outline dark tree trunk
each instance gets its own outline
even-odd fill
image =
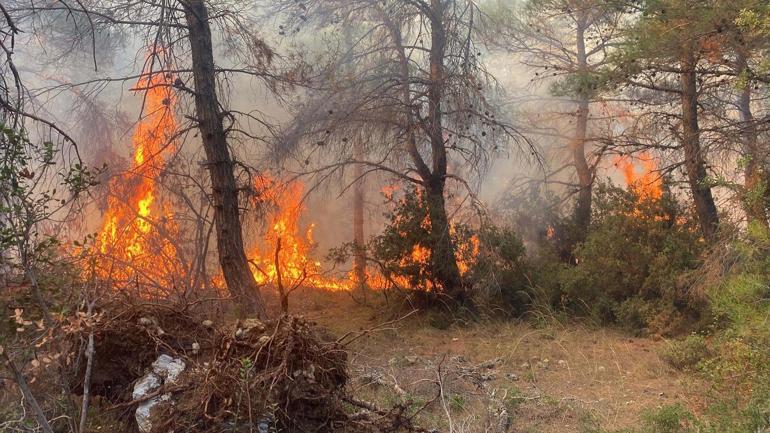
[[[719,220],[717,209],[713,197],[711,189],[707,182],[707,173],[700,143],[700,134],[698,122],[698,101],[697,78],[694,55],[688,52],[682,60],[681,65],[683,71],[680,75],[681,85],[682,125],[682,144],[685,155],[685,167],[687,171],[688,180],[695,205],[700,226],[705,238],[709,240],[713,239],[718,228]]]
[[[354,257],[354,273],[357,286],[363,291],[366,287],[366,257],[365,244],[364,221],[364,195],[363,164],[355,164],[354,171],[355,182],[353,194],[353,221]],[[354,144],[354,160],[362,161],[364,158],[363,144],[361,140],[357,140]]]
[[[241,314],[247,311],[264,319],[267,315],[256,281],[249,267],[244,249],[239,209],[238,190],[233,171],[234,165],[228,146],[216,93],[216,84],[212,44],[207,7],[202,0],[189,0],[183,3],[188,27],[193,67],[196,113],[203,144],[207,159],[206,165],[211,179],[217,242],[219,260],[228,289],[240,302]]]
[[[444,180],[435,177],[426,187],[426,202],[430,221],[431,265],[434,275],[445,291],[453,300],[461,303],[465,302],[467,297],[465,292],[455,254],[455,246],[451,237],[449,220],[447,215],[444,194]]]
[[[766,227],[768,226],[765,197],[767,192],[767,186],[764,175],[762,162],[764,158],[759,149],[758,143],[756,122],[751,109],[751,83],[747,82],[741,90],[736,104],[738,109],[741,123],[741,140],[743,147],[743,152],[747,158],[744,173],[745,178],[743,196],[744,206],[749,222],[759,223]],[[747,67],[746,56],[739,55],[735,72],[744,73]]]
[[[578,178],[578,184],[579,188],[574,218],[578,231],[576,241],[584,241],[590,225],[591,216],[593,175],[586,158],[586,142],[589,113],[589,98],[588,89],[579,89],[579,94],[575,133],[570,147],[573,162]],[[588,74],[587,58],[585,45],[584,20],[577,26],[576,36],[577,60],[580,74]]]
[[[579,102],[577,114],[577,123],[574,140],[571,144],[572,159],[577,173],[579,190],[575,209],[574,220],[578,230],[578,241],[583,241],[588,232],[591,220],[593,176],[585,155],[585,149],[588,119],[589,114],[588,101],[587,96]]]
[[[447,157],[443,133],[443,119],[441,103],[444,96],[444,63],[446,40],[443,18],[443,6],[439,0],[430,0],[431,44],[429,57],[428,110],[426,119],[417,119],[413,112],[410,85],[412,81],[405,47],[398,27],[383,14],[383,19],[397,49],[402,85],[402,93],[404,109],[404,119],[407,125],[408,137],[405,143],[405,149],[411,159],[422,182],[431,226],[431,267],[436,279],[447,295],[459,303],[467,300],[455,254],[455,246],[450,235],[450,226],[444,196],[447,171]],[[425,132],[431,148],[431,160],[429,166],[418,150],[418,135],[414,132],[418,128]]]
[[[450,297],[458,303],[466,300],[465,292],[455,254],[455,246],[450,235],[450,226],[444,196],[447,171],[447,157],[443,132],[443,123],[442,102],[444,95],[444,61],[446,45],[446,37],[443,19],[443,6],[441,0],[431,0],[431,46],[429,58],[430,66],[430,82],[428,90],[428,117],[426,125],[431,147],[432,164],[430,177],[423,179],[426,190],[426,198],[431,226],[432,266],[437,279]]]

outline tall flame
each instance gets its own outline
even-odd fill
[[[135,90],[144,91],[143,116],[138,124],[132,137],[133,156],[131,170],[110,180],[108,202],[101,229],[97,236],[97,247],[104,257],[98,264],[98,273],[104,277],[109,276],[116,279],[128,279],[140,274],[151,280],[167,279],[173,271],[164,268],[175,262],[176,249],[170,241],[176,228],[168,212],[157,202],[158,190],[156,182],[161,172],[165,158],[173,148],[173,137],[177,127],[173,112],[176,100],[171,89],[171,77],[162,73],[146,73],[139,80]]]
[[[647,152],[643,152],[634,157],[626,155],[618,157],[615,164],[624,176],[627,187],[638,195],[641,200],[657,201],[663,196],[663,181],[658,169],[657,163],[654,157]]]
[[[320,262],[311,257],[316,245],[313,236],[315,226],[312,222],[303,228],[300,220],[305,209],[303,201],[304,185],[298,181],[281,183],[267,176],[261,176],[254,183],[260,202],[268,208],[267,215],[268,226],[262,238],[249,254],[255,278],[259,284],[276,284],[281,283],[285,288],[299,285],[330,290],[349,290],[353,284],[346,280],[336,280],[325,276]]]

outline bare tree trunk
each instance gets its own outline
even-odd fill
[[[357,285],[360,290],[365,293],[366,285],[366,257],[365,244],[364,221],[364,191],[363,168],[363,164],[355,164],[354,169],[354,174],[355,182],[353,194],[353,221],[354,257],[354,273]],[[354,144],[354,160],[362,161],[364,158],[363,144],[361,140],[357,140]]]
[[[430,65],[430,82],[428,86],[428,119],[418,121],[412,113],[411,100],[409,63],[400,32],[395,24],[382,11],[382,17],[392,37],[398,53],[406,121],[410,127],[409,138],[406,142],[406,150],[413,162],[416,170],[422,180],[431,227],[431,269],[437,280],[449,296],[456,301],[461,302],[467,300],[455,254],[455,247],[450,235],[450,226],[444,197],[447,168],[447,157],[443,134],[442,113],[441,102],[443,98],[444,76],[444,64],[446,38],[443,20],[443,7],[439,0],[430,0],[431,42],[429,61]],[[427,133],[431,148],[431,167],[426,163],[417,147],[417,136],[413,131],[420,127]]]
[[[449,220],[447,215],[444,194],[444,180],[436,178],[426,185],[426,200],[430,222],[431,264],[434,274],[446,293],[455,301],[461,303],[466,301],[467,297],[455,255],[455,246],[451,237]]]
[[[579,89],[579,96],[577,113],[575,134],[570,145],[573,162],[578,178],[579,191],[575,210],[574,219],[578,229],[577,241],[584,241],[589,229],[591,216],[593,175],[586,158],[586,142],[589,113],[589,96],[586,89]],[[588,72],[584,30],[584,24],[579,22],[576,32],[578,69],[582,75]]]
[[[446,37],[443,20],[443,6],[441,0],[431,0],[431,46],[429,58],[430,66],[430,82],[428,90],[428,112],[427,127],[431,148],[432,164],[430,177],[424,180],[427,194],[426,198],[431,226],[431,260],[434,273],[448,295],[458,302],[467,300],[455,254],[455,246],[450,235],[450,229],[444,196],[447,171],[447,157],[443,132],[443,115],[442,110],[443,90],[445,85],[444,64]]]
[[[749,221],[761,224],[768,228],[765,197],[767,190],[762,162],[764,159],[760,152],[757,139],[757,130],[755,120],[751,108],[751,83],[747,82],[741,90],[736,104],[738,109],[741,123],[741,140],[743,147],[743,151],[747,159],[744,171],[744,185],[743,198],[745,210]],[[740,73],[745,72],[747,65],[746,57],[739,54],[736,71]]]
[[[280,254],[282,243],[281,237],[278,237],[276,241],[276,246],[274,256],[274,263],[276,274],[276,284],[280,299],[281,310],[284,315],[288,315],[289,311],[289,294],[284,286],[280,262]]]
[[[261,318],[266,318],[267,314],[257,283],[249,267],[243,244],[242,229],[239,212],[238,190],[233,172],[234,164],[228,146],[216,93],[216,84],[211,33],[208,20],[208,12],[203,0],[189,0],[181,3],[184,8],[189,32],[195,89],[196,111],[204,149],[207,157],[207,167],[211,178],[213,203],[219,260],[228,289],[240,302],[243,316],[245,309]]]
[[[681,85],[682,125],[682,143],[685,155],[685,164],[689,183],[701,229],[706,239],[712,240],[718,228],[719,220],[717,209],[713,197],[711,189],[707,182],[707,174],[700,144],[700,134],[698,122],[698,93],[694,54],[688,52],[681,61],[682,71],[680,75]]]

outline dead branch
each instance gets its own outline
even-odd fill
[[[36,420],[44,433],[54,433],[53,430],[37,400],[30,389],[25,376],[22,371],[20,371],[8,353],[5,351],[3,346],[0,346],[0,353],[13,374],[16,382],[21,390],[23,395],[32,409]]]

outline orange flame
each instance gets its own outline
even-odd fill
[[[657,201],[663,196],[663,181],[658,170],[658,165],[654,158],[648,152],[643,152],[633,158],[629,156],[625,155],[618,157],[615,164],[623,173],[627,187],[632,191],[639,195],[641,200]]]
[[[269,208],[267,221],[269,225],[262,239],[249,255],[253,268],[255,278],[259,284],[276,284],[280,281],[286,288],[299,285],[330,290],[349,290],[353,284],[345,279],[340,281],[323,276],[321,263],[310,258],[316,245],[313,236],[314,224],[309,224],[303,229],[300,220],[305,209],[303,200],[304,185],[298,181],[281,184],[266,176],[256,179],[255,186],[261,204],[267,204]],[[276,250],[278,250],[278,259],[276,264]]]
[[[170,241],[177,229],[169,211],[157,201],[158,191],[156,181],[162,169],[164,160],[174,147],[173,136],[177,129],[177,124],[173,113],[176,100],[170,86],[172,77],[162,73],[149,73],[145,72],[137,83],[137,90],[144,90],[144,116],[138,124],[132,138],[133,154],[132,168],[123,175],[110,180],[107,210],[104,215],[102,227],[97,236],[97,248],[104,257],[97,265],[97,272],[100,276],[126,280],[141,275],[156,282],[164,282],[174,274],[172,269],[176,256],[176,249]]]
[[[470,271],[479,256],[480,248],[480,239],[474,234],[469,239],[468,243],[455,245],[456,249],[455,255],[460,274],[465,275]],[[367,271],[367,285],[374,289],[385,289],[395,284],[401,288],[409,289],[413,283],[406,276],[392,275],[388,278],[380,273]],[[430,266],[433,253],[429,247],[417,244],[413,246],[411,253],[407,256],[401,258],[399,265],[405,267],[416,265],[421,267]],[[388,185],[381,188],[381,192],[387,202],[396,205],[405,199],[396,197],[401,190],[400,185]],[[421,222],[421,227],[430,232],[431,220],[427,214]],[[430,281],[423,281],[424,287],[430,291],[435,290],[434,283]],[[456,231],[455,225],[450,222],[450,234],[454,235]],[[417,190],[418,197],[423,194],[422,190]],[[356,281],[351,272],[350,281]]]

